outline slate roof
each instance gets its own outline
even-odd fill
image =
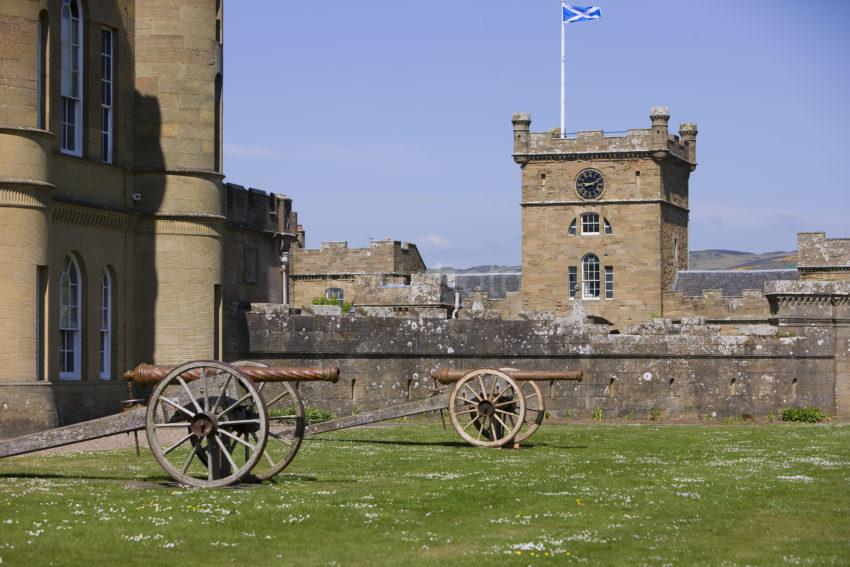
[[[715,290],[721,290],[724,297],[741,297],[744,289],[763,290],[765,282],[779,280],[799,280],[799,272],[795,269],[775,269],[773,270],[691,270],[678,272],[673,284],[673,291],[682,291],[684,297],[700,297],[704,291]]]

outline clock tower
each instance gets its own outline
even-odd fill
[[[696,166],[696,124],[681,124],[678,136],[668,133],[669,109],[657,106],[650,111],[651,127],[610,136],[601,131],[580,132],[574,137],[561,138],[558,130],[532,134],[530,114],[520,113],[513,115],[514,159],[522,167],[522,311],[569,312],[576,301],[581,301],[588,315],[597,320],[608,321],[618,328],[664,313],[663,291],[671,288],[676,272],[687,268],[688,242],[688,178]]]

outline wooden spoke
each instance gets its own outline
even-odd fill
[[[189,416],[189,417],[194,418],[196,414],[190,411],[184,407],[164,396],[162,396],[159,401],[164,402],[172,406],[176,409],[181,411]],[[165,415],[163,411],[163,416]]]
[[[209,411],[209,387],[208,380],[205,367],[200,369],[201,377],[203,382],[204,396],[204,411]]]
[[[270,431],[268,436],[275,438],[275,439],[280,441],[289,446],[291,446],[292,442],[288,440],[283,436],[276,433]]]
[[[477,416],[476,418],[471,420],[463,429],[465,431],[472,425],[477,421]]]
[[[186,474],[191,462],[196,455],[200,444],[199,443],[194,445],[194,446],[182,469],[182,474]]]
[[[511,428],[503,421],[496,415],[494,413],[493,418],[495,418],[506,430],[510,430]]]
[[[252,450],[255,450],[255,445],[251,444],[237,436],[236,436],[225,430],[222,429],[217,432],[225,435],[230,438]]]
[[[285,391],[285,392],[277,396],[270,401],[266,402],[267,407],[270,407],[285,397],[286,397],[290,394],[289,393]]]
[[[479,402],[471,400],[470,400],[459,395],[458,394],[458,399],[459,399],[468,404],[477,405]]]
[[[190,422],[184,421],[180,422],[173,423],[169,422],[165,423],[158,423],[153,426],[159,428],[187,428]]]
[[[455,412],[458,414],[458,415],[475,412],[479,411],[476,409],[478,408],[472,408],[465,410],[461,410]]]
[[[224,421],[219,422],[219,426],[237,425],[256,424],[260,423],[260,419],[244,419],[240,420]]]
[[[252,396],[252,392],[250,392],[244,396],[230,406],[216,416],[220,418],[228,413],[237,407]]]
[[[483,377],[484,376],[480,375],[478,377],[478,381],[481,388],[481,399],[487,399],[486,388],[483,381]]]
[[[481,398],[469,384],[465,384],[465,386],[473,395],[475,399],[480,401],[482,399]]]
[[[189,389],[188,386],[181,376],[178,375],[176,378],[178,382],[185,392],[190,400],[197,411],[197,413],[201,413],[204,411],[198,403],[195,397]]]
[[[219,405],[226,395],[226,393],[232,378],[232,375],[228,374],[227,378],[226,378],[223,386],[218,396],[217,397],[216,402],[214,406],[210,411],[210,413],[215,414],[218,409]]]
[[[179,441],[170,447],[166,449],[162,454],[167,455],[190,439],[194,435],[191,432]]]
[[[221,449],[232,468],[232,470],[236,470],[239,468],[233,459],[230,452],[222,441],[219,435],[213,435],[218,445]]]

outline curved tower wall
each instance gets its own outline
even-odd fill
[[[0,36],[0,49],[5,63],[0,66],[0,264],[3,268],[0,286],[0,380],[4,383],[31,383],[38,380],[36,322],[37,303],[36,276],[38,267],[48,265],[48,243],[49,215],[52,186],[48,181],[48,159],[52,138],[51,134],[38,128],[38,23],[40,11],[46,8],[46,2],[34,2],[30,0],[3,0],[0,4],[0,26],[5,31]]]
[[[212,358],[217,352],[217,290],[222,282],[223,232],[223,176],[219,173],[216,129],[220,126],[216,80],[222,69],[222,48],[216,37],[216,0],[137,0],[135,4],[135,125],[135,189],[141,198],[135,207],[146,215],[136,226],[136,362],[171,363],[199,358]]]

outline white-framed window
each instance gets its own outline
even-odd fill
[[[114,38],[112,30],[104,28],[101,32],[101,150],[101,160],[106,163],[112,163],[113,157],[113,125],[114,121],[113,112],[113,80],[114,66],[113,62]]]
[[[61,64],[62,68],[61,85],[61,152],[82,157],[82,139],[83,73],[83,20],[79,0],[62,0],[61,13]]]
[[[599,299],[601,290],[600,281],[600,265],[599,258],[593,254],[587,254],[582,261],[582,299],[589,300]]]
[[[604,233],[605,235],[609,235],[613,234],[613,230],[611,225],[608,219],[603,219],[604,221]]]
[[[67,256],[64,261],[60,279],[60,315],[59,319],[60,341],[60,379],[77,380],[81,378],[81,330],[82,326],[81,313],[81,305],[82,291],[81,276],[78,264],[72,256]]]
[[[334,299],[339,301],[343,301],[344,297],[344,291],[340,288],[327,288],[325,292],[325,299]]]
[[[576,291],[578,287],[578,271],[576,266],[570,266],[568,269],[568,281],[569,299],[574,300],[576,295]]]
[[[577,234],[577,220],[573,219],[568,228],[568,234],[569,236],[573,236]]]
[[[605,278],[605,299],[614,299],[614,270],[612,266],[607,266],[604,268]]]
[[[581,217],[582,235],[598,235],[600,232],[600,217],[598,213],[583,213]]]
[[[100,375],[101,379],[108,380],[112,378],[111,373],[112,363],[111,359],[112,349],[113,303],[113,291],[112,278],[108,270],[104,270],[101,276],[101,296],[100,319]]]

